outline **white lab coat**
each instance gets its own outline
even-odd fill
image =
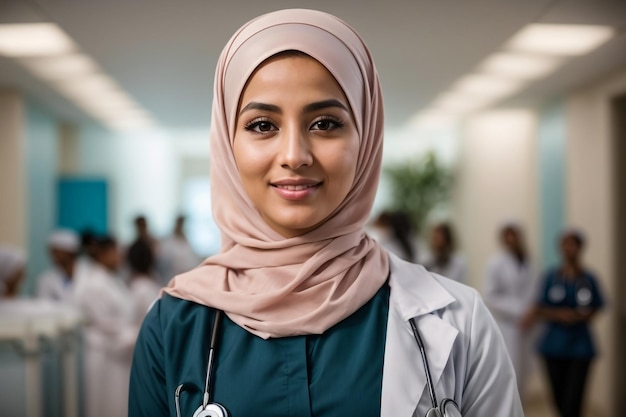
[[[434,258],[429,254],[422,263],[430,271],[436,273],[445,277],[461,283],[466,283],[467,279],[467,268],[465,260],[461,255],[456,253],[451,255],[447,264],[442,267],[434,264]]]
[[[159,297],[161,287],[152,276],[138,276],[132,278],[129,285],[129,288],[134,301],[135,309],[135,316],[137,321],[141,322],[149,310],[149,309]]]
[[[128,390],[132,353],[138,332],[138,326],[135,320],[135,309],[133,300],[128,289],[119,277],[115,276],[99,265],[95,264],[91,267],[84,270],[85,274],[78,277],[75,293],[75,301],[86,320],[84,331],[85,337],[85,405],[87,417],[103,417],[108,416],[123,417],[127,415]]]
[[[391,270],[389,284],[391,288],[383,373],[381,412],[381,417],[423,417],[431,406],[424,369],[418,348],[408,320],[414,317],[424,342],[438,401],[448,397],[459,403],[462,417],[524,417],[517,389],[514,371],[501,335],[495,322],[476,291],[468,287],[427,271],[421,266],[403,261],[394,255],[390,255]],[[454,417],[460,414],[448,414],[448,417]]]
[[[488,262],[485,280],[484,294],[486,302],[501,330],[516,372],[518,386],[523,399],[525,381],[531,368],[532,354],[532,339],[531,334],[520,330],[520,321],[534,303],[534,297],[536,293],[537,279],[536,273],[531,265],[527,261],[522,267],[512,254],[506,251],[502,251],[493,257]]]
[[[73,289],[74,285],[73,281],[67,279],[64,272],[59,267],[54,267],[42,273],[38,278],[37,297],[60,302],[71,302],[73,297]]]
[[[186,239],[176,236],[171,236],[160,242],[157,252],[157,264],[158,272],[163,284],[167,285],[170,280],[177,275],[184,273],[196,267],[200,263],[201,259],[193,250]]]

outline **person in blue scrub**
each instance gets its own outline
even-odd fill
[[[546,324],[544,331],[539,340],[538,349],[544,360],[549,379],[555,405],[561,417],[580,417],[582,409],[585,385],[592,360],[597,354],[590,328],[590,324],[604,304],[603,299],[596,276],[582,265],[581,258],[585,243],[582,233],[576,230],[567,230],[560,237],[561,265],[547,272],[544,278],[539,300],[534,316]]]
[[[437,415],[446,417],[523,416],[513,369],[498,327],[476,291],[390,254],[363,231],[373,205],[381,170],[384,123],[382,92],[371,54],[358,34],[343,21],[324,12],[297,9],[272,12],[249,21],[236,32],[222,51],[216,70],[210,139],[212,210],[222,238],[220,252],[193,269],[174,278],[146,316],[136,344],[130,380],[129,415],[133,417],[253,417],[420,417]]]

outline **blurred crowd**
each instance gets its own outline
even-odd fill
[[[582,231],[570,227],[555,238],[560,254],[560,262],[541,273],[527,250],[522,224],[509,220],[502,223],[498,233],[499,250],[487,260],[480,290],[501,331],[516,373],[519,395],[525,400],[529,376],[536,358],[542,363],[556,409],[561,417],[579,417],[583,408],[584,391],[592,362],[597,353],[589,324],[604,305],[604,299],[596,277],[583,263],[583,251],[587,243]],[[457,248],[453,226],[447,222],[435,223],[427,232],[427,244],[421,241],[407,213],[384,211],[370,224],[370,234],[391,252],[406,260],[422,264],[428,270],[470,286],[467,266],[463,256]]]
[[[151,234],[147,217],[139,216],[134,219],[135,239],[123,246],[114,237],[97,235],[85,230],[81,235],[69,230],[55,230],[46,241],[52,267],[38,275],[36,297],[70,305],[80,311],[83,322],[87,416],[124,415],[132,351],[141,321],[163,287],[173,277],[197,266],[200,260],[189,244],[184,234],[185,217],[178,216],[172,234],[160,240]],[[540,358],[553,394],[554,404],[562,416],[579,416],[587,375],[596,352],[589,324],[605,303],[595,275],[584,266],[582,255],[587,242],[583,233],[575,229],[565,229],[557,239],[562,261],[541,274],[527,250],[522,226],[514,221],[503,222],[497,237],[500,248],[487,262],[480,290],[500,328],[516,372],[520,395],[524,398],[532,356]],[[428,270],[464,284],[470,284],[466,262],[456,243],[454,228],[450,222],[437,223],[428,229],[426,243],[419,236],[407,213],[384,211],[369,224],[368,233],[391,252],[406,260],[422,264]],[[2,303],[19,296],[27,262],[27,256],[15,247],[0,246],[0,291]]]
[[[172,235],[157,240],[150,232],[148,219],[144,216],[138,216],[134,219],[135,239],[126,245],[120,244],[115,237],[108,235],[98,235],[86,230],[79,234],[71,230],[56,230],[51,233],[46,243],[50,260],[50,268],[38,275],[35,299],[31,300],[33,310],[52,302],[69,306],[78,311],[83,321],[84,355],[85,403],[87,416],[125,415],[129,375],[133,349],[142,320],[153,302],[159,297],[160,289],[173,277],[198,265],[200,260],[189,244],[184,234],[185,216],[177,216]],[[21,298],[20,284],[24,278],[28,263],[26,254],[14,247],[0,245],[0,304],[10,305],[12,299]]]

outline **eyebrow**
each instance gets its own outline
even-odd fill
[[[349,109],[340,101],[336,99],[329,99],[321,101],[308,104],[304,108],[304,113],[309,113],[317,111],[322,109],[334,107],[342,109],[349,112]],[[250,102],[240,111],[240,115],[247,111],[252,110],[259,110],[282,114],[282,110],[278,106],[270,104],[258,102]]]

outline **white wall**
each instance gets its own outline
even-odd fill
[[[502,222],[511,219],[519,221],[524,227],[530,251],[532,256],[537,254],[538,240],[538,199],[536,159],[536,128],[537,122],[534,113],[527,110],[503,110],[478,114],[465,121],[461,138],[459,164],[457,170],[454,201],[456,220],[460,233],[460,245],[466,256],[469,268],[469,283],[477,288],[482,288],[486,260],[497,250],[497,231]]]
[[[0,223],[0,243],[11,244],[26,249],[27,243],[27,231],[26,224],[27,208],[26,172],[24,168],[26,147],[24,141],[25,136],[24,127],[24,103],[22,97],[18,92],[11,90],[0,90]]]
[[[180,207],[182,197],[181,192],[180,163],[184,157],[192,154],[200,158],[208,156],[208,134],[204,132],[165,133],[158,130],[130,133],[116,133],[102,128],[91,126],[80,130],[78,174],[105,177],[109,182],[110,229],[123,243],[133,239],[134,233],[132,222],[135,215],[142,214],[146,215],[150,222],[150,228],[155,235],[162,236],[171,232],[174,218]]]

